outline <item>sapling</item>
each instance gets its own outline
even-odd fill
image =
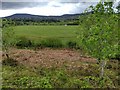
[[[104,75],[104,69],[106,65],[107,61],[108,59],[109,61],[109,57],[114,57],[118,51],[118,17],[116,13],[114,12],[113,5],[114,2],[100,2],[95,6],[89,6],[91,7],[87,9],[86,12],[92,12],[88,15],[86,15],[86,18],[82,19],[82,23],[80,20],[80,24],[81,28],[79,36],[81,45],[84,49],[85,50],[92,56],[96,58],[97,58],[98,61],[100,65],[101,70],[100,75],[100,77],[103,77]],[[81,18],[80,19],[81,21]]]

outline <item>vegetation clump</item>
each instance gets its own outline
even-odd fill
[[[32,41],[24,37],[21,37],[17,39],[16,46],[20,48],[31,47],[33,46],[32,43],[33,45]]]
[[[80,39],[81,45],[88,54],[96,58],[97,58],[98,62],[100,62],[100,66],[101,70],[100,76],[103,77],[104,73],[104,69],[106,65],[106,64],[110,57],[114,57],[119,53],[118,48],[119,47],[118,44],[119,43],[118,38],[118,22],[119,18],[117,14],[114,11],[113,6],[114,2],[100,2],[95,6],[90,6],[90,8],[85,12],[92,11],[93,13],[89,15],[85,18],[83,19],[85,20],[80,22],[81,28],[79,37]]]
[[[41,41],[41,45],[43,45],[45,47],[55,48],[59,48],[63,47],[62,41],[58,39],[55,39],[52,38],[44,40]]]
[[[15,67],[19,65],[19,62],[17,60],[10,58],[6,58],[6,59],[2,61],[2,65],[6,65]]]

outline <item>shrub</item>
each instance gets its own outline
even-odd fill
[[[58,39],[49,38],[51,39],[42,40],[40,45],[44,47],[59,48],[63,47],[62,41]]]
[[[81,45],[86,52],[93,57],[97,58],[97,60],[101,63],[99,64],[101,69],[100,73],[100,77],[103,77],[104,73],[104,69],[106,65],[107,61],[109,58],[110,57],[115,57],[115,56],[118,51],[118,22],[119,18],[116,13],[115,13],[113,8],[114,4],[114,0],[113,2],[104,2],[100,1],[96,6],[91,6],[84,12],[93,12],[93,14],[89,14],[82,22],[80,18],[80,25],[81,27],[80,34],[79,36]]]
[[[30,47],[34,45],[33,44],[32,41],[24,37],[20,37],[20,39],[19,37],[16,43],[16,46],[22,48],[26,47]]]
[[[41,49],[45,47],[41,44],[41,42],[37,43],[34,43],[34,47],[35,51],[37,49]]]
[[[20,78],[13,82],[19,87],[26,88],[52,88],[51,84],[49,83],[49,79],[46,77],[41,77],[43,78],[37,77],[31,77],[27,76],[29,77],[24,77]]]
[[[2,65],[14,66],[12,67],[14,67],[19,65],[18,61],[14,59],[10,58],[8,58],[2,61]]]
[[[74,41],[68,41],[67,43],[67,47],[70,48],[77,48],[77,43]]]
[[[6,54],[7,58],[9,58],[10,48],[10,47],[15,45],[14,40],[15,35],[14,34],[14,29],[8,25],[2,28],[3,30],[0,32],[2,33],[1,42],[3,52]],[[5,23],[8,22],[7,19]]]

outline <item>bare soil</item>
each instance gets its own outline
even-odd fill
[[[48,49],[33,50],[27,49],[12,49],[10,53],[10,57],[11,57],[16,60],[25,65],[34,66],[49,67],[51,67],[55,66],[59,67],[63,66],[63,65],[67,67],[67,66],[78,67],[82,64],[80,64],[81,62],[85,63],[83,62],[90,63],[96,63],[96,59],[86,56],[81,55],[79,51],[66,49],[50,49],[46,48]],[[84,64],[86,68],[86,66],[89,64]]]

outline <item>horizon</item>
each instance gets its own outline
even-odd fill
[[[43,16],[47,17],[51,16],[55,17],[59,16],[58,17],[60,16],[67,15],[79,15],[83,13],[70,14],[56,15],[58,16],[54,15],[37,15],[25,13],[16,13],[8,16],[4,16],[7,17],[15,15],[28,15],[39,16]],[[0,18],[4,18],[5,17],[0,17]]]
[[[0,8],[0,13],[3,13],[1,14],[0,15],[0,17],[3,17],[10,16],[17,13],[23,13],[35,15],[48,16],[60,16],[66,14],[72,14],[83,13],[85,9],[92,5],[96,5],[98,3],[96,2],[82,2],[84,1],[80,2],[81,1],[77,0],[74,2],[72,0],[68,2],[68,1],[66,2],[62,0],[57,0],[59,1],[53,0],[49,1],[47,0],[45,3],[44,1],[38,2],[39,1],[27,2],[29,1],[25,2],[21,1],[22,2],[17,2],[19,0],[16,0],[16,2],[9,2],[2,1],[1,6],[2,4],[1,10]]]
[[[73,0],[75,1],[71,0],[67,1],[61,0],[56,0],[58,1],[54,0],[48,1],[49,0],[42,1],[44,0],[38,0],[30,1],[32,0],[27,1],[29,0],[23,0],[25,1],[21,0],[22,1],[16,0],[11,1],[7,0],[3,0],[5,1],[0,1],[0,7],[1,5],[0,11],[1,15],[0,13],[0,17],[3,17],[10,16],[17,13],[23,13],[35,15],[48,16],[60,16],[66,14],[72,14],[83,13],[85,9],[92,5],[93,6],[94,6],[101,0],[93,0],[90,2],[89,0],[89,2],[85,0],[84,1],[82,0]],[[115,4],[113,5],[116,6],[118,5],[118,0],[116,0]]]

